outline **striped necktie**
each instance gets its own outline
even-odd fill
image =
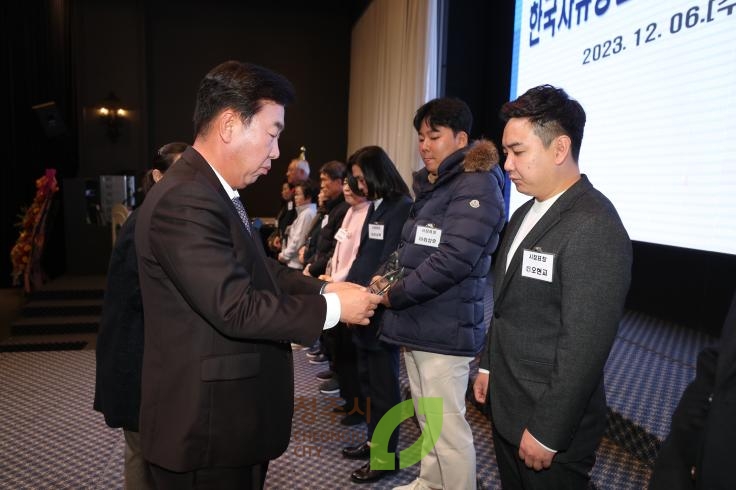
[[[242,202],[239,197],[233,197],[232,201],[248,233],[252,235],[251,227],[249,218],[244,206]]]

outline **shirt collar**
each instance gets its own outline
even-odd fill
[[[231,187],[216,169],[211,165],[210,166],[214,172],[223,187],[225,191],[231,199],[238,198],[240,197],[238,190]]]

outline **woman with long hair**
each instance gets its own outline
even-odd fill
[[[348,160],[349,174],[370,203],[369,212],[364,222],[359,249],[345,280],[367,286],[376,272],[389,258],[399,245],[402,227],[408,216],[412,205],[409,189],[398,172],[394,163],[380,146],[367,146],[356,151]],[[350,329],[351,339],[356,352],[358,377],[362,397],[370,406],[370,417],[366,420],[368,427],[367,440],[361,444],[343,449],[343,456],[352,459],[367,459],[370,454],[370,444],[376,425],[385,413],[401,401],[399,383],[399,347],[378,340],[382,313],[380,308],[371,320],[370,326]],[[367,463],[351,473],[351,480],[358,482],[374,482],[392,471],[371,469]],[[397,453],[398,429],[393,432],[383,453]]]

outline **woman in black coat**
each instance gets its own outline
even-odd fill
[[[138,433],[143,347],[143,312],[134,239],[137,210],[130,214],[120,231],[110,258],[105,295],[96,348],[96,373],[94,409],[103,413],[107,426],[114,428],[123,428],[126,443],[125,456],[125,474],[126,488],[153,488],[145,463],[141,457]],[[144,175],[142,185],[144,195],[178,159],[187,147],[186,143],[173,142],[165,145],[157,151],[150,170]]]
[[[408,188],[391,160],[384,150],[377,146],[368,146],[357,151],[348,159],[348,175],[355,179],[358,187],[372,203],[363,226],[359,251],[345,280],[367,286],[378,269],[398,247],[403,225],[409,214],[412,204]],[[367,419],[367,441],[357,446],[343,449],[343,456],[353,459],[367,458],[370,454],[369,442],[372,438],[375,427],[386,412],[401,401],[399,383],[399,347],[378,340],[382,312],[378,309],[369,326],[352,329],[352,339],[357,349],[358,373],[362,395],[370,405],[370,415]],[[378,480],[386,475],[389,471],[373,470],[366,464],[351,474],[351,480],[358,482],[370,482]],[[398,437],[398,427],[389,440],[387,449],[388,453],[396,453]]]

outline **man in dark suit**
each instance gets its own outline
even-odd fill
[[[736,438],[736,352],[736,293],[734,297],[724,323],[719,344],[705,349],[699,354],[695,379],[686,389],[672,417],[670,433],[660,449],[654,468],[649,486],[649,490],[707,489],[711,490],[732,489],[736,480],[731,465],[731,449]]]
[[[140,211],[135,235],[145,319],[145,338],[140,425],[143,455],[150,465],[157,488],[186,489],[239,489],[262,488],[268,461],[279,456],[289,443],[293,405],[293,372],[290,340],[310,344],[324,328],[331,328],[338,320],[367,325],[380,298],[350,283],[327,285],[269,260],[251,226],[237,190],[248,186],[270,170],[272,159],[279,157],[278,138],[284,126],[284,108],[293,98],[293,88],[285,78],[259,66],[232,61],[217,66],[200,82],[194,116],[195,142],[147,197]]]
[[[587,489],[595,451],[606,428],[606,403],[603,380],[603,368],[616,335],[630,281],[632,254],[630,240],[612,203],[579,172],[578,160],[585,121],[584,108],[560,89],[548,85],[532,88],[515,101],[505,104],[500,112],[506,122],[502,144],[506,157],[505,168],[518,191],[534,198],[519,208],[509,221],[496,263],[494,291],[495,306],[488,351],[481,361],[481,367],[490,370],[480,373],[475,384],[475,398],[482,403],[489,394],[495,449],[503,488]]]

